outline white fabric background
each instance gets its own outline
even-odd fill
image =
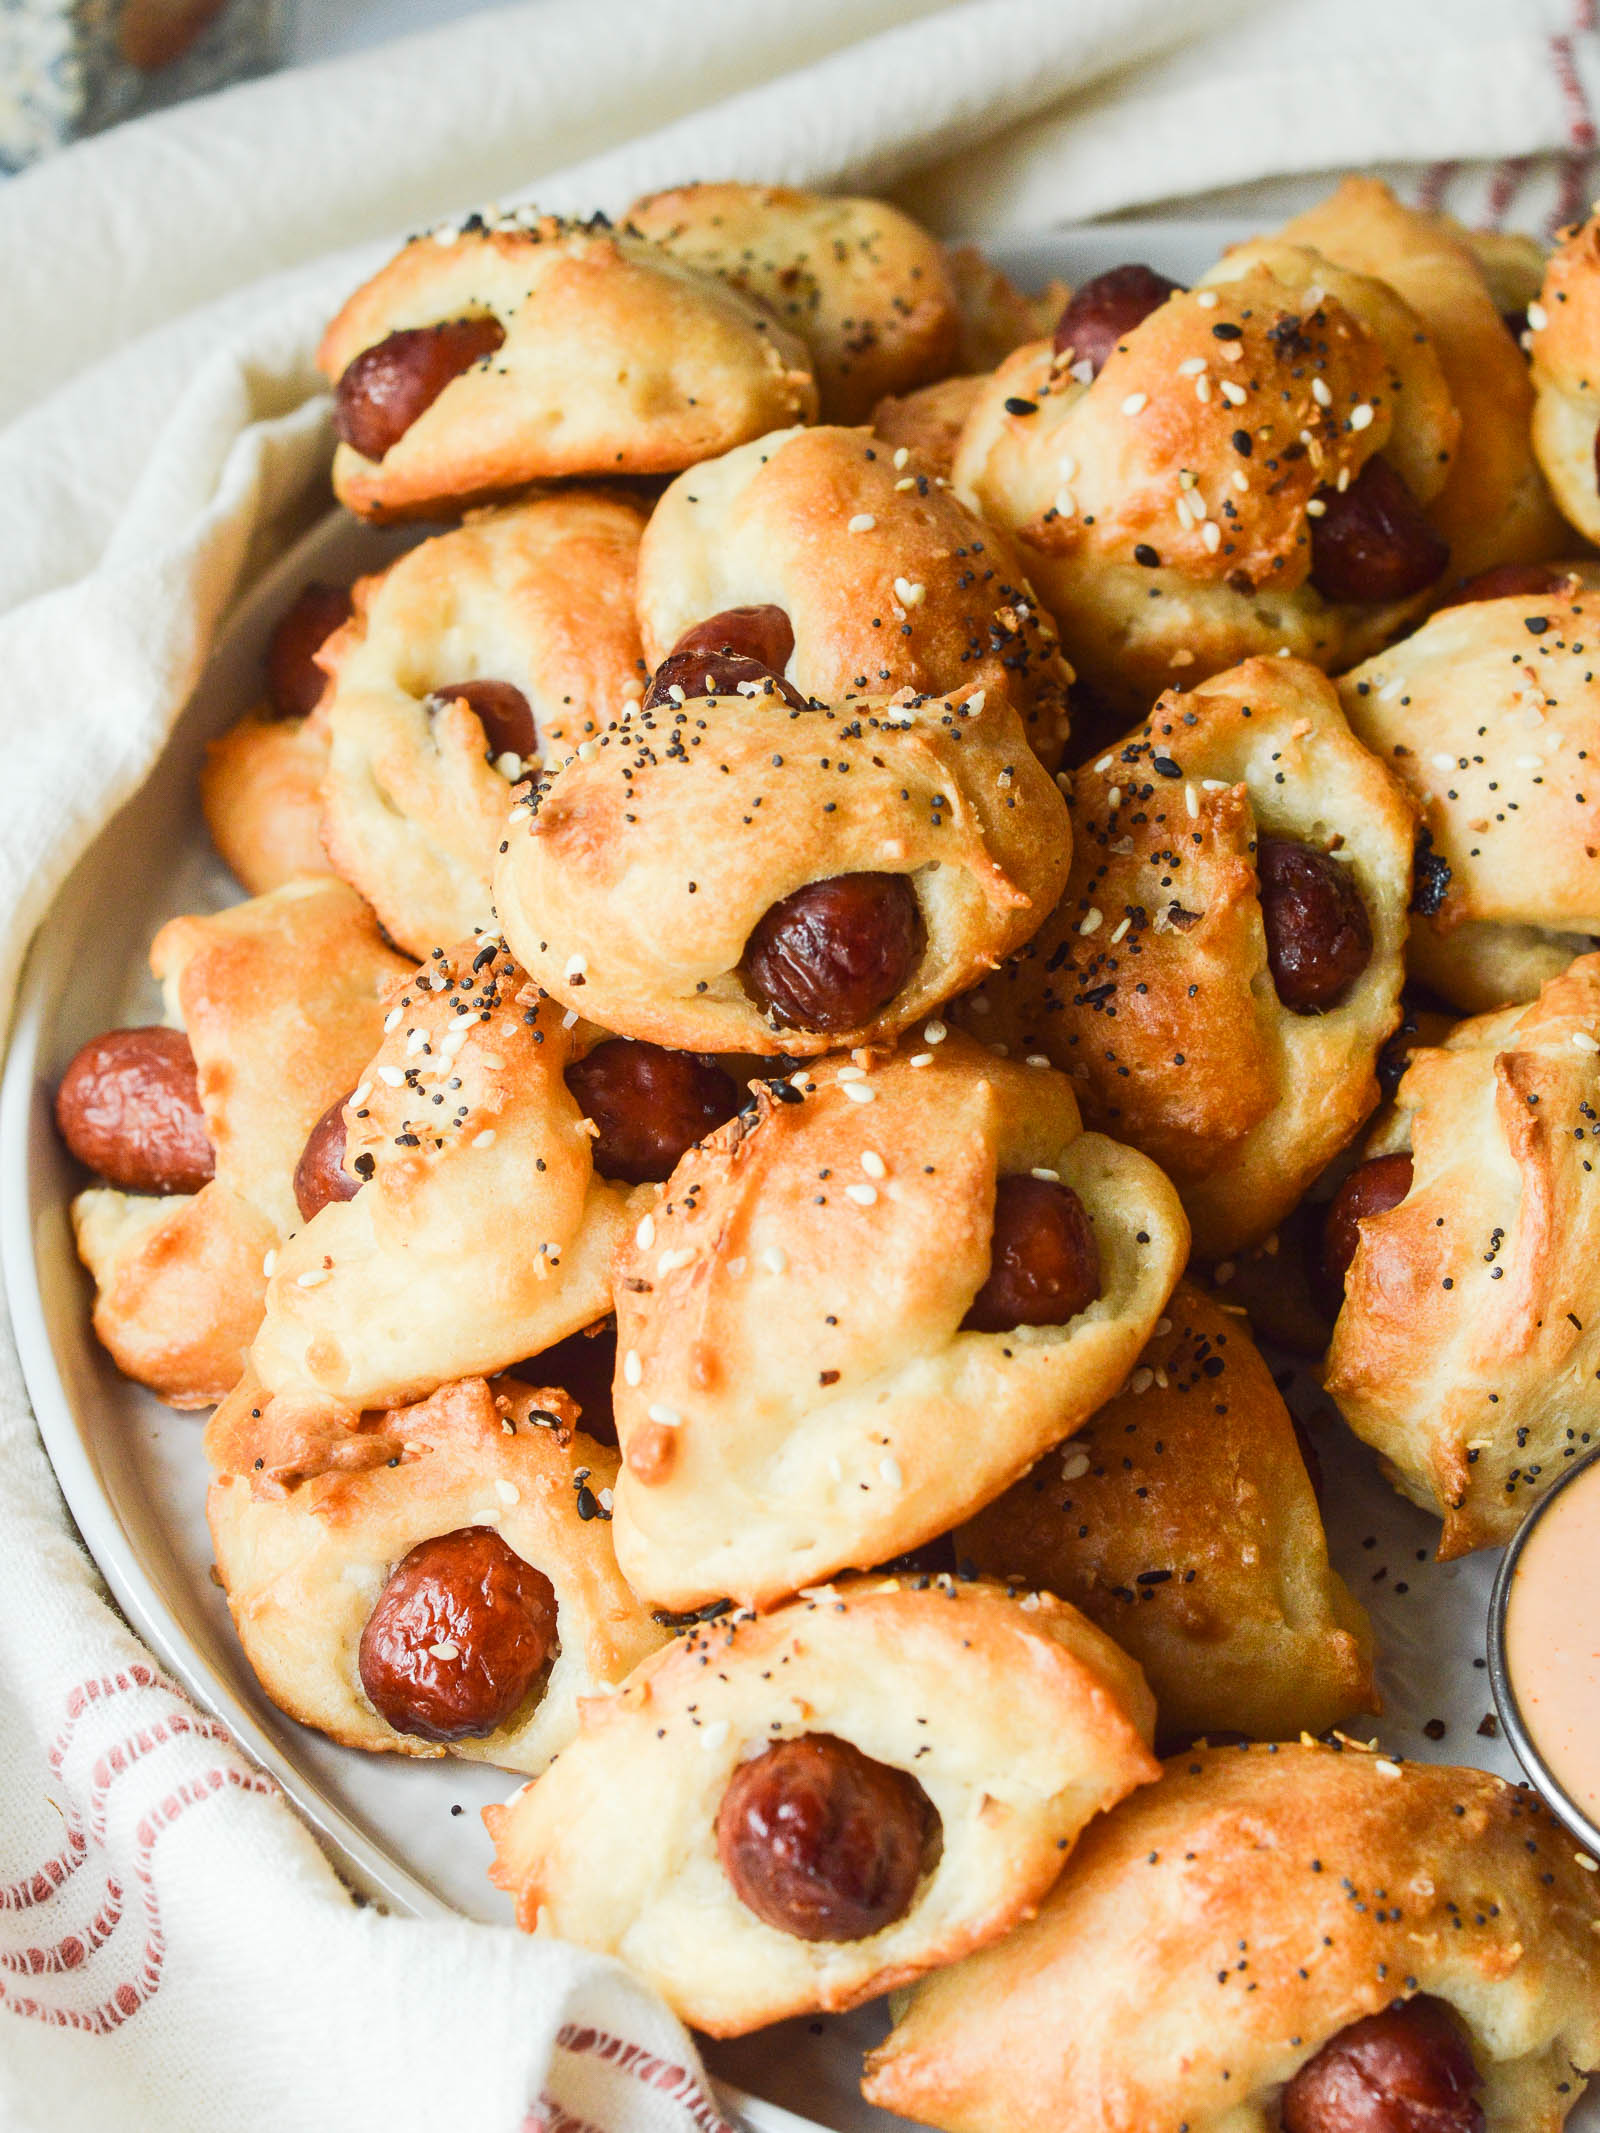
[[[28,939],[87,839],[148,770],[240,585],[320,492],[328,440],[310,354],[327,312],[407,228],[477,200],[533,195],[554,208],[617,210],[645,186],[719,175],[890,188],[947,231],[1016,230],[1178,202],[1274,214],[1344,166],[1384,164],[1407,190],[1472,215],[1536,227],[1582,209],[1592,177],[1600,62],[1593,0],[532,0],[162,114],[67,153],[0,191],[0,1000],[9,1000]],[[35,2133],[117,2128],[268,2133],[715,2129],[683,2032],[611,1965],[468,1923],[418,1925],[355,1909],[281,1799],[157,1671],[110,1608],[72,1532],[40,1449],[7,1328],[0,1327],[0,2123]],[[632,2042],[605,2060],[596,2032]]]

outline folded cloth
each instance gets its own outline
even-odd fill
[[[0,189],[0,411],[13,418],[0,442],[0,996],[9,1002],[28,940],[87,840],[147,774],[240,588],[327,493],[328,411],[310,360],[323,319],[408,227],[490,196],[614,212],[645,187],[714,176],[890,189],[946,231],[1017,230],[1184,200],[1271,217],[1341,166],[1385,164],[1412,195],[1531,227],[1577,211],[1587,196],[1600,65],[1591,0],[1008,0],[539,0],[374,52],[226,92],[79,147]],[[682,2029],[614,1964],[454,1918],[405,1919],[354,1906],[273,1785],[168,1681],[115,1614],[75,1538],[42,1453],[7,1325],[0,1338],[0,2120],[19,2129],[398,2133],[445,2124],[496,2133],[563,2127],[715,2133],[722,2120]]]

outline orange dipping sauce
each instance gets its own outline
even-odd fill
[[[1600,1462],[1594,1462],[1553,1495],[1526,1534],[1509,1581],[1504,1630],[1505,1671],[1523,1726],[1553,1779],[1591,1821],[1600,1823]]]

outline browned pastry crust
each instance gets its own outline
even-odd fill
[[[405,1448],[393,1465],[308,1479],[282,1498],[260,1497],[243,1476],[224,1472],[212,1482],[207,1507],[218,1572],[243,1647],[269,1697],[290,1716],[353,1748],[439,1758],[446,1746],[391,1727],[367,1699],[358,1668],[358,1649],[368,1616],[394,1567],[421,1541],[467,1527],[492,1526],[515,1552],[551,1580],[557,1601],[557,1648],[528,1701],[492,1734],[451,1742],[448,1752],[531,1773],[543,1768],[577,1733],[579,1699],[610,1691],[665,1638],[620,1578],[605,1518],[580,1516],[577,1491],[587,1482],[596,1499],[615,1479],[616,1455],[572,1427],[566,1395],[501,1380],[492,1387],[476,1378],[447,1386],[392,1419]]]
[[[151,949],[151,968],[166,990],[169,1019],[185,1029],[195,1056],[202,1109],[216,1158],[215,1177],[195,1195],[150,1199],[99,1186],[79,1194],[72,1207],[77,1249],[96,1281],[95,1329],[120,1368],[180,1408],[211,1406],[235,1385],[262,1314],[266,1285],[264,1259],[298,1221],[293,1172],[312,1125],[349,1088],[380,1037],[383,989],[406,965],[382,943],[370,911],[345,884],[326,878],[296,883],[215,915],[174,919],[161,929]]]
[[[305,718],[281,719],[254,711],[209,744],[199,775],[200,798],[207,825],[220,856],[250,896],[264,895],[286,883],[329,874],[333,870],[322,843],[322,789],[329,749],[326,719],[317,712]]]
[[[957,1555],[980,1570],[1050,1590],[1072,1601],[1137,1660],[1156,1698],[1160,1734],[1169,1741],[1232,1731],[1267,1740],[1320,1732],[1376,1705],[1370,1623],[1329,1563],[1321,1518],[1291,1418],[1243,1317],[1182,1282],[1126,1385],[1077,1435],[956,1533]]]
[[[1593,776],[1600,711],[1594,640],[1600,628],[1600,593],[1580,582],[1590,572],[1578,565],[1562,592],[1475,601],[1444,609],[1408,638],[1341,678],[1338,690],[1352,729],[1409,790],[1431,841],[1430,866],[1449,870],[1413,923],[1408,959],[1420,981],[1459,1007],[1476,1011],[1531,997],[1600,934],[1600,781]]]
[[[716,2035],[737,2034],[792,2014],[850,2007],[987,1943],[1032,1912],[1085,1824],[1158,1770],[1147,1749],[1152,1704],[1135,1667],[1080,1615],[1051,1595],[1008,1596],[990,1584],[888,1578],[844,1581],[759,1618],[744,1613],[701,1626],[640,1668],[619,1695],[585,1703],[579,1737],[543,1779],[485,1817],[497,1849],[492,1878],[516,1897],[520,1925],[620,1956],[693,2025]],[[817,1731],[848,1741],[869,1757],[915,1776],[942,1820],[942,1847],[902,1918],[862,1941],[806,1942],[765,1923],[740,1902],[720,1865],[714,1832],[720,1797],[743,1759],[775,1741]]]
[[[1065,282],[1052,278],[1040,292],[1024,293],[973,244],[945,248],[945,263],[961,315],[962,333],[957,369],[972,373],[990,371],[1019,346],[1050,334],[1071,293]]]
[[[1600,212],[1567,232],[1549,262],[1537,303],[1529,307],[1529,341],[1535,402],[1532,421],[1532,447],[1563,515],[1590,542],[1600,541],[1600,493],[1595,454],[1600,418]]]
[[[1351,735],[1332,684],[1303,661],[1255,659],[1187,693],[1169,693],[1143,728],[1076,774],[1072,872],[1064,897],[1039,934],[957,1011],[964,1025],[1013,1053],[1041,1053],[1070,1074],[1090,1125],[1128,1140],[1160,1162],[1182,1193],[1202,1259],[1228,1254],[1270,1232],[1377,1103],[1376,1055],[1398,1019],[1414,822],[1400,787]],[[1260,834],[1329,846],[1352,868],[1371,922],[1374,953],[1339,1005],[1320,1015],[1293,1014],[1280,1003],[1268,969],[1254,854]]]
[[[821,195],[789,188],[717,183],[683,186],[635,201],[624,221],[689,266],[720,279],[766,306],[811,351],[824,420],[863,421],[881,396],[919,386],[954,369],[960,352],[962,320],[942,247],[902,211],[875,199]]]
[[[1280,240],[1313,248],[1341,266],[1384,282],[1411,306],[1428,331],[1460,420],[1460,432],[1445,482],[1430,504],[1429,517],[1451,547],[1451,576],[1462,579],[1499,563],[1539,561],[1560,554],[1569,543],[1529,441],[1535,398],[1527,364],[1500,314],[1506,308],[1492,291],[1476,240],[1446,218],[1407,207],[1378,179],[1349,176],[1325,201],[1285,225]]]
[[[577,489],[471,516],[463,526],[414,547],[382,574],[356,582],[354,615],[320,655],[331,682],[317,713],[332,739],[324,792],[326,844],[335,866],[369,898],[391,936],[417,954],[461,938],[491,921],[490,879],[511,804],[510,784],[535,765],[516,755],[491,755],[480,720],[467,702],[431,693],[480,678],[508,683],[522,692],[534,716],[540,749],[558,758],[616,717],[644,688],[632,591],[643,513],[634,503],[603,491]]]
[[[892,1037],[1000,960],[1029,935],[1061,890],[1070,846],[1067,809],[1004,698],[865,699],[797,712],[771,688],[634,710],[540,782],[514,810],[494,879],[494,902],[516,955],[549,994],[613,1031],[683,1049],[799,1056]],[[747,989],[739,968],[752,930],[773,905],[807,884],[859,871],[905,876],[916,893],[925,941],[901,990],[861,1029],[820,1034],[772,1024]]]
[[[1531,1792],[1484,1773],[1308,1744],[1191,1752],[1089,1829],[1037,1918],[1002,1943],[917,1985],[889,2040],[869,2057],[865,2092],[873,2103],[953,2133],[1274,2133],[1280,2092],[1298,2068],[1349,2023],[1420,1992],[1446,2001],[1465,2027],[1481,2078],[1487,2133],[1557,2133],[1584,2090],[1583,2071],[1600,2061],[1600,1978],[1594,1879],[1575,1863],[1575,1845]]]
[[[1540,1491],[1556,1480],[1600,1428],[1600,1196],[1592,1161],[1600,1098],[1600,956],[1588,954],[1543,988],[1536,1003],[1461,1022],[1440,1047],[1418,1051],[1399,1086],[1394,1114],[1376,1133],[1367,1154],[1411,1148],[1414,1183],[1400,1206],[1363,1221],[1328,1359],[1326,1384],[1352,1429],[1383,1453],[1399,1488],[1445,1520],[1439,1554],[1446,1558],[1508,1540]]]
[[[549,478],[669,474],[766,431],[816,415],[816,388],[806,348],[761,306],[723,282],[687,267],[661,247],[603,224],[566,222],[531,210],[487,219],[478,215],[416,238],[348,300],[325,333],[317,361],[333,383],[360,353],[393,333],[469,316],[497,318],[506,336],[497,350],[450,383],[377,463],[340,444],[332,475],[340,500],[364,517],[381,520],[436,515]]]
[[[696,624],[741,605],[773,603],[787,611],[796,640],[786,677],[806,696],[831,704],[908,689],[918,694],[1004,694],[1020,715],[1040,755],[1053,767],[1065,738],[1068,670],[1010,539],[978,521],[935,476],[864,430],[829,427],[768,438],[694,469],[667,489],[650,521],[639,554],[638,601],[645,654],[653,666]]]
[[[873,433],[892,453],[904,448],[925,472],[947,480],[951,476],[961,434],[984,386],[983,376],[961,374],[901,396],[890,396],[879,402],[873,412]]]
[[[758,1106],[688,1154],[616,1262],[620,1369],[614,1407],[624,1458],[614,1525],[619,1560],[634,1589],[671,1608],[693,1607],[728,1593],[759,1606],[842,1568],[880,1563],[943,1532],[987,1501],[1081,1423],[1124,1381],[1182,1269],[1189,1237],[1175,1193],[1153,1163],[1081,1127],[1069,1083],[1047,1069],[1002,1061],[933,1023],[934,1042],[909,1038],[897,1054],[826,1060],[787,1085],[787,1101],[763,1086]],[[1001,1334],[962,1330],[962,1321],[988,1272],[997,1175],[1053,1175],[1078,1193],[1094,1229],[1101,1295],[1065,1326],[1027,1326]]]
[[[598,1035],[540,996],[496,939],[435,953],[421,971],[392,989],[382,1041],[345,1109],[347,1172],[365,1181],[354,1197],[324,1207],[279,1250],[246,1376],[208,1425],[207,1452],[215,1468],[251,1473],[258,1488],[278,1491],[311,1474],[376,1466],[393,1450],[383,1433],[363,1426],[363,1412],[415,1402],[446,1382],[501,1371],[602,1318],[611,1306],[611,1254],[627,1222],[628,1190],[599,1178],[591,1161],[592,1129],[564,1082],[564,1070]]]
[[[1311,505],[1319,488],[1345,486],[1377,452],[1390,459],[1423,504],[1438,490],[1456,437],[1456,415],[1438,360],[1416,315],[1386,287],[1295,246],[1273,243],[1224,258],[1195,289],[1174,295],[1126,336],[1096,377],[1044,339],[1016,351],[987,382],[965,427],[953,475],[958,495],[1012,536],[1080,674],[1122,716],[1139,716],[1163,687],[1203,679],[1252,654],[1288,651],[1325,668],[1384,641],[1424,597],[1378,607],[1330,605],[1309,583]]]

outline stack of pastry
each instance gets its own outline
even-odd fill
[[[1528,1795],[1480,1772],[1397,1762],[1336,1730],[1378,1706],[1371,1625],[1330,1564],[1314,1472],[1251,1329],[1325,1352],[1332,1398],[1457,1552],[1501,1541],[1594,1427],[1600,1228],[1590,1154],[1600,1110],[1600,691],[1592,667],[1600,251],[1586,229],[1545,265],[1356,185],[1182,289],[1139,263],[1035,301],[881,203],[718,184],[641,200],[623,225],[479,215],[411,241],[327,329],[337,496],[363,519],[441,525],[354,587],[309,586],[273,634],[263,703],[211,746],[206,819],[250,900],[157,936],[167,1022],[93,1039],[62,1077],[61,1131],[96,1177],[74,1207],[100,1335],[122,1370],[208,1421],[215,1558],[245,1653],[282,1709],[354,1749],[481,1758],[531,1781],[488,1816],[495,1878],[524,1927],[616,1954],[712,2035],[905,1990],[867,2095],[951,2133],[1525,2133],[1561,2125],[1600,2052],[1600,1917],[1587,1865]]]

